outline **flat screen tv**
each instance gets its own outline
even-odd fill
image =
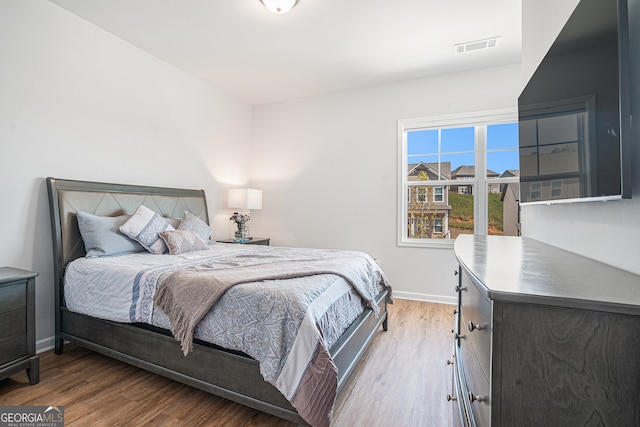
[[[521,204],[551,203],[616,200],[631,197],[631,149],[629,81],[628,13],[626,0],[581,0],[526,86],[518,99],[519,119],[520,195]]]

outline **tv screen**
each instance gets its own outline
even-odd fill
[[[630,169],[625,163],[629,134],[629,104],[627,83],[628,51],[627,9],[626,0],[581,0],[518,99],[519,116],[520,194],[522,204],[598,200],[612,200],[630,197]]]

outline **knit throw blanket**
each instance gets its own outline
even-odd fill
[[[367,306],[373,310],[377,317],[379,309],[372,296],[366,292],[365,285],[369,279],[367,269],[363,267],[366,262],[365,258],[355,257],[327,258],[315,260],[294,260],[255,265],[249,265],[230,268],[179,270],[168,275],[159,285],[153,301],[169,317],[171,332],[181,345],[182,351],[186,355],[193,350],[193,335],[197,325],[226,291],[237,284],[269,280],[286,279],[323,274],[332,274],[340,276],[349,282],[359,294]]]

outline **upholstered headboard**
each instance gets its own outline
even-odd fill
[[[209,223],[205,194],[203,190],[194,190],[92,182],[47,178],[56,280],[61,286],[65,267],[71,261],[85,255],[85,248],[79,232],[76,213],[79,210],[99,216],[114,216],[133,213],[142,204],[166,218],[182,218],[186,210]]]

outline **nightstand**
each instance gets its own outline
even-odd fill
[[[225,243],[244,244],[263,245],[267,245],[267,247],[270,243],[270,238],[254,237],[255,238],[250,238],[250,240],[245,242],[237,242],[232,239],[223,240],[219,240],[216,242]]]
[[[26,369],[31,385],[39,383],[39,357],[35,352],[35,278],[39,273],[8,267],[0,267],[0,380]]]

